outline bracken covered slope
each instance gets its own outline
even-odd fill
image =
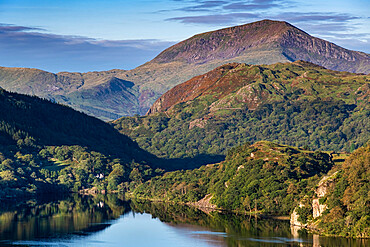
[[[153,105],[148,112],[148,114],[159,112],[163,112],[178,104],[191,101],[199,97],[210,95],[215,101],[210,107],[211,112],[220,108],[231,108],[240,107],[242,103],[250,109],[255,109],[257,106],[267,102],[285,99],[281,96],[292,90],[301,89],[305,98],[326,97],[330,97],[343,100],[347,100],[352,103],[359,101],[369,102],[369,76],[328,70],[323,67],[303,61],[297,61],[290,64],[288,63],[282,64],[280,63],[268,66],[263,66],[234,63],[223,65],[205,74],[195,77],[188,81],[174,87],[159,98]],[[348,88],[356,85],[360,86],[355,91]],[[348,92],[340,92],[345,89]]]
[[[308,146],[313,149],[344,151],[350,151],[366,143],[370,138],[370,76],[334,71],[303,61],[297,61],[292,63],[279,63],[271,65],[252,65],[233,63],[221,66],[203,75],[198,76],[169,90],[155,102],[146,117],[128,117],[119,119],[113,122],[116,128],[136,140],[142,147],[159,156],[177,158],[205,154],[221,154],[231,147],[245,143],[263,140],[276,141],[283,144],[299,146]]]

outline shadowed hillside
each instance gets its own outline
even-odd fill
[[[224,160],[224,155],[202,155],[186,159],[160,159],[144,150],[128,137],[120,133],[107,123],[63,105],[35,97],[13,93],[0,89],[0,201],[5,198],[22,197],[37,194],[58,193],[88,189],[87,193],[94,193],[110,191],[118,191],[123,192],[131,190],[144,181],[167,170],[195,168],[207,163]]]
[[[156,174],[162,173],[162,169],[154,170],[160,166],[157,158],[143,150],[128,137],[119,133],[110,125],[100,120],[76,111],[69,107],[35,97],[13,93],[0,89],[0,200],[5,198],[22,197],[38,194],[56,194],[71,191],[77,192],[82,189],[94,187],[94,192],[110,190],[124,190]]]

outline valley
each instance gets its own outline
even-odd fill
[[[15,202],[22,198],[30,201],[46,195],[65,196],[74,195],[73,199],[45,206],[54,210],[68,212],[68,220],[73,210],[64,208],[65,204],[73,208],[88,207],[82,214],[86,215],[107,204],[112,205],[100,216],[105,220],[95,219],[88,224],[115,220],[130,210],[162,216],[162,211],[147,201],[155,201],[180,207],[164,214],[162,218],[180,222],[199,217],[212,224],[230,224],[222,214],[210,219],[215,209],[232,214],[236,217],[291,217],[291,225],[323,235],[347,238],[370,238],[370,168],[370,54],[348,50],[329,42],[312,36],[287,22],[263,20],[247,24],[199,34],[166,49],[152,60],[132,70],[113,69],[108,71],[52,73],[36,69],[0,67],[0,201]],[[77,224],[73,231],[89,229],[86,224]],[[185,205],[201,208],[204,212],[188,210]],[[280,233],[290,237],[299,233],[288,233]],[[2,215],[0,209],[0,220],[9,219]],[[243,222],[249,227],[253,227],[250,222]],[[6,221],[10,227],[13,219]]]

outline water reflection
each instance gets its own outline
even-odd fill
[[[23,202],[16,204],[6,205],[0,209],[0,240],[31,240],[45,238],[57,238],[61,236],[65,237],[70,234],[84,235],[102,230],[109,226],[106,222],[117,218],[126,213],[130,212],[130,208],[129,203],[124,201],[117,196],[97,197],[84,197],[76,195],[61,200],[57,200],[45,203],[34,200]]]
[[[133,202],[136,211],[149,213],[158,218],[163,222],[166,222],[176,227],[189,227],[189,232],[193,235],[202,238],[207,238],[215,240],[222,240],[225,246],[299,246],[299,242],[292,238],[289,222],[269,219],[265,219],[251,218],[244,215],[229,214],[214,212],[207,214],[199,210],[181,205],[156,204],[145,202]],[[201,226],[203,230],[192,230],[193,225]]]
[[[34,246],[49,245],[78,246],[213,246],[320,246],[366,246],[370,242],[366,240],[355,240],[340,238],[328,238],[310,234],[298,228],[291,228],[288,221],[252,218],[241,215],[214,212],[208,213],[182,205],[172,205],[164,203],[153,203],[141,201],[127,201],[122,197],[116,195],[98,196],[84,196],[74,195],[67,198],[49,201],[41,201],[33,200],[16,204],[2,204],[0,211],[0,245],[27,245]]]

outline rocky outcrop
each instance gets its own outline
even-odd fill
[[[333,181],[335,177],[337,174],[337,172],[336,172],[329,176],[324,176],[320,181],[315,191],[316,194],[318,198],[320,198],[324,197],[327,193],[329,188],[333,185]]]
[[[327,209],[327,205],[323,204],[320,203],[320,199],[324,198],[327,194],[331,187],[334,186],[334,180],[337,174],[337,172],[336,172],[332,174],[333,175],[323,177],[318,184],[316,189],[315,190],[315,198],[312,199],[312,205],[311,203],[312,211],[312,219],[315,219],[321,216],[322,216],[323,212]],[[299,215],[297,212],[297,208],[302,208],[306,205],[301,202],[298,206],[298,207],[294,209],[293,213],[291,215],[290,223],[295,226],[306,227],[314,228],[314,225],[311,224],[311,222],[304,224],[297,219],[299,219]]]
[[[320,180],[320,181],[315,191],[317,198],[313,199],[312,205],[313,213],[313,217],[314,219],[319,217],[323,215],[321,214],[327,209],[327,205],[323,204],[320,203],[320,199],[326,196],[327,193],[330,187],[334,185],[334,179],[337,173],[336,171],[335,173],[330,176],[326,176]]]
[[[202,119],[197,119],[190,122],[189,125],[189,129],[191,129],[195,127],[204,128],[206,125],[208,121],[206,120],[208,119],[200,118]]]
[[[199,208],[202,211],[206,213],[209,213],[218,209],[218,207],[210,202],[213,196],[211,194],[207,194],[205,197],[200,200],[196,202],[190,202],[186,204]]]
[[[313,213],[313,217],[314,219],[321,216],[323,212],[327,209],[327,205],[323,204],[320,204],[320,200],[318,199],[313,199],[312,205]]]
[[[307,224],[305,224],[299,221],[299,214],[297,213],[297,209],[296,207],[291,215],[290,219],[290,223],[292,226],[303,227],[307,226]],[[297,206],[300,208],[301,208],[305,206],[305,205],[301,203]]]

